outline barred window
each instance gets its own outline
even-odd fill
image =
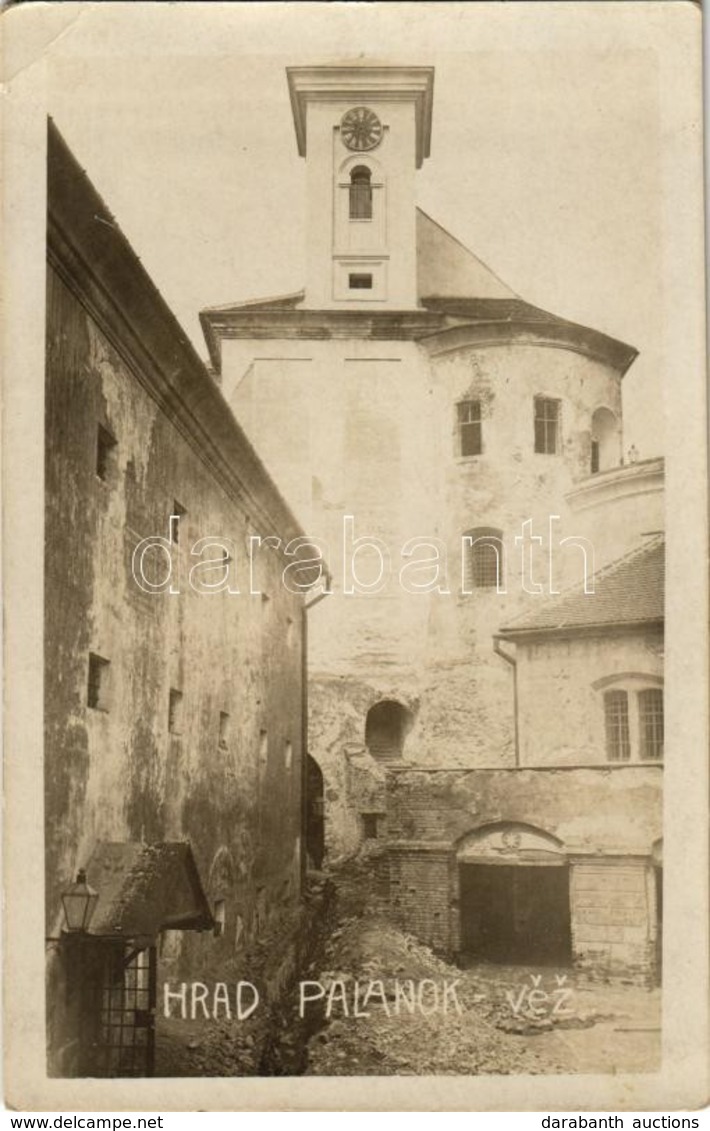
[[[467,400],[458,403],[457,409],[459,444],[459,452],[462,457],[482,454],[482,417],[480,400]]]
[[[372,219],[372,197],[371,170],[365,166],[357,166],[351,170],[350,176],[349,199],[349,219],[368,220]]]
[[[650,688],[638,692],[640,753],[641,760],[663,760],[664,731],[663,691],[659,688]]]
[[[560,402],[554,399],[539,397],[534,397],[534,449],[536,453],[547,454],[554,454],[558,451],[559,413]]]
[[[609,761],[628,761],[630,757],[630,739],[629,728],[628,695],[626,691],[619,690],[605,692],[604,701],[607,756]]]
[[[504,565],[502,531],[491,528],[479,528],[467,532],[464,536],[469,547],[468,564],[468,581],[473,588],[495,588],[502,590],[504,586]]]

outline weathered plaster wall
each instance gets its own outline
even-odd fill
[[[522,591],[522,549],[515,541],[527,519],[543,542],[536,551],[533,579],[554,592],[584,578],[582,551],[559,540],[579,533],[564,498],[576,482],[589,476],[592,414],[602,405],[621,417],[620,374],[597,359],[538,341],[511,341],[501,344],[467,341],[463,329],[455,349],[445,336],[417,342],[330,337],[320,340],[224,340],[222,358],[223,388],[234,409],[308,533],[319,538],[333,571],[333,594],[309,615],[310,750],[326,777],[326,834],[331,854],[351,851],[359,841],[358,793],[347,799],[351,751],[363,749],[367,709],[384,697],[416,705],[416,722],[407,738],[403,757],[415,764],[447,766],[514,765],[513,682],[509,666],[493,650],[493,634],[544,597]],[[462,534],[478,525],[502,529],[506,564],[506,593],[480,589],[462,595]],[[353,539],[380,539],[391,555],[380,592],[346,594],[344,517],[353,515]],[[561,400],[560,453],[544,456],[534,452],[533,399],[539,394]],[[483,402],[483,454],[461,459],[457,443],[456,403],[469,396]],[[403,548],[409,540],[427,538],[435,544],[443,566],[437,578],[431,567],[406,575],[430,591],[408,593],[402,584]],[[380,564],[376,552],[357,550],[357,573],[363,582],[374,579]]]
[[[282,557],[272,552],[260,558],[261,582],[269,600],[248,596],[247,536],[259,532],[241,500],[227,493],[215,472],[199,457],[197,445],[150,396],[103,331],[51,270],[48,295],[47,392],[45,673],[47,920],[50,935],[59,928],[61,888],[85,862],[97,840],[190,840],[211,900],[226,899],[226,927],[222,939],[179,937],[185,962],[229,962],[293,908],[299,892],[301,767],[301,602],[281,585]],[[141,538],[166,534],[175,500],[188,512],[180,521],[179,546],[173,547],[175,595],[142,593],[131,572],[132,552]],[[187,582],[193,542],[207,535],[230,537],[235,547],[232,570],[240,595],[195,593]],[[108,710],[87,707],[88,653],[110,660]],[[116,439],[104,481],[96,474],[97,425],[102,424]],[[169,689],[183,692],[181,733],[168,733]],[[220,711],[229,714],[225,743],[219,743]],[[166,949],[178,962],[180,946]]]

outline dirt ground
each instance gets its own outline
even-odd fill
[[[391,1075],[611,1073],[655,1071],[660,1063],[660,990],[615,982],[589,982],[570,969],[479,964],[462,969],[441,959],[389,920],[386,903],[377,893],[375,860],[354,861],[329,876],[338,891],[322,924],[321,938],[304,970],[288,998],[245,1023],[212,1020],[199,1023],[163,1022],[158,1027],[157,1071],[159,1075],[228,1076],[259,1075]],[[301,996],[315,998],[300,1010]]]
[[[589,982],[570,969],[547,967],[512,967],[483,964],[461,969],[444,961],[389,922],[385,904],[377,898],[371,872],[365,861],[342,871],[337,880],[339,914],[325,946],[323,959],[302,976],[324,985],[337,985],[312,1007],[319,1014],[307,1047],[307,1075],[370,1074],[506,1074],[642,1072],[656,1070],[660,1061],[660,990],[619,983]],[[403,1003],[409,980],[425,986],[420,1009],[412,1013]],[[355,982],[360,994],[355,1001]]]

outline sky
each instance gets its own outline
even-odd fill
[[[562,5],[433,5],[399,5],[198,5],[110,5],[114,23],[102,25],[100,12],[58,24],[47,45],[49,112],[198,350],[207,357],[197,315],[203,307],[298,290],[304,284],[305,161],[297,155],[285,66],[351,60],[428,64],[436,67],[431,155],[417,175],[417,202],[528,302],[610,334],[636,347],[640,354],[625,380],[625,446],[635,443],[643,459],[663,451],[664,316],[664,193],[658,53],[625,12],[617,27],[606,4],[607,21],[581,30]],[[295,7],[307,10],[309,18],[293,19]]]

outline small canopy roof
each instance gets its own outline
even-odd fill
[[[163,842],[148,844],[133,842],[98,842],[86,869],[88,883],[98,892],[99,898],[89,931],[93,935],[133,938],[155,937],[163,929],[206,930],[213,928],[214,922],[190,845],[182,842]]]

